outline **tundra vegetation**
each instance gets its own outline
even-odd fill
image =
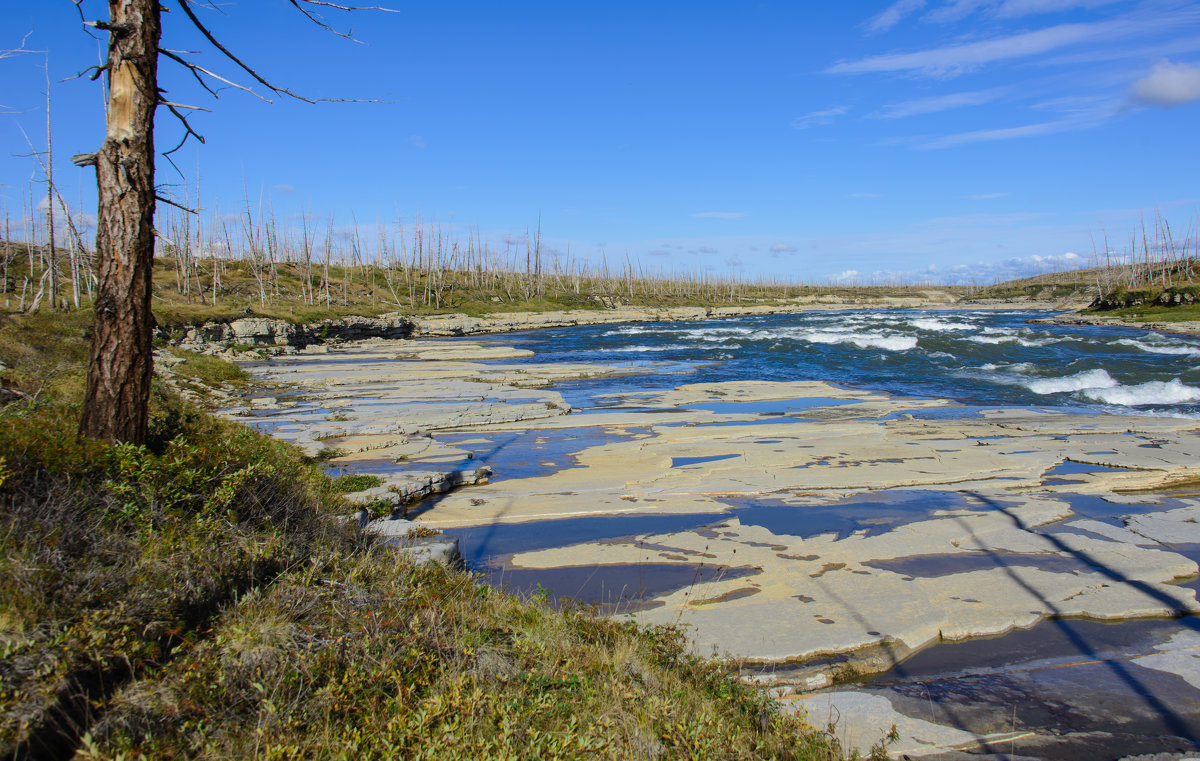
[[[142,447],[82,438],[75,431],[85,380],[87,310],[42,310],[0,316],[3,399],[0,408],[0,694],[0,744],[4,758],[449,758],[722,758],[843,759],[832,732],[775,712],[767,695],[736,680],[728,663],[691,654],[676,627],[645,628],[539,598],[521,599],[480,583],[470,574],[433,565],[417,566],[360,534],[344,518],[351,510],[340,494],[363,484],[333,478],[291,446],[204,413],[158,378],[153,386],[150,434]],[[188,383],[223,383],[241,378],[238,369],[213,357],[186,357]]]

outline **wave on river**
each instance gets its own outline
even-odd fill
[[[947,398],[969,405],[1009,405],[1098,410],[1118,414],[1161,414],[1200,418],[1200,340],[1127,328],[1030,324],[1030,318],[1049,315],[1022,311],[849,311],[721,319],[702,322],[588,326],[526,333],[522,340],[539,355],[534,361],[610,361],[622,355],[638,362],[663,362],[695,369],[694,381],[758,380],[820,380],[909,396]],[[635,386],[642,382],[633,376],[619,383]]]

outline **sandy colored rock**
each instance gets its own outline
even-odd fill
[[[699,652],[715,651],[756,662],[802,661],[821,655],[898,643],[906,654],[938,641],[1002,633],[1016,627],[1027,628],[1050,615],[1112,619],[1157,616],[1200,611],[1193,591],[1169,583],[1198,573],[1196,564],[1179,554],[1076,534],[1044,535],[1032,529],[1070,515],[1069,506],[1054,499],[1028,499],[1013,505],[989,498],[989,505],[971,514],[911,523],[875,536],[826,534],[804,538],[779,534],[732,519],[705,533],[691,531],[522,553],[511,558],[514,568],[545,568],[602,563],[697,563],[758,569],[757,575],[705,582],[658,599],[662,605],[636,614],[646,623],[683,623],[690,626]],[[888,561],[905,561],[897,570],[889,567]],[[753,588],[754,595],[732,594]]]
[[[885,697],[863,692],[839,692],[823,693],[786,700],[781,704],[785,711],[804,711],[811,723],[820,727],[833,722],[835,734],[847,749],[857,748],[865,753],[886,737],[894,725],[898,734],[898,741],[886,746],[893,757],[918,757],[961,747],[974,747],[986,742],[999,744],[1012,739],[1017,735],[1004,733],[984,736],[903,714],[897,711]]]

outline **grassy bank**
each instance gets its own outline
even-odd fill
[[[154,316],[165,330],[210,321],[229,321],[250,314],[300,324],[347,316],[376,316],[393,311],[417,316],[455,312],[476,316],[497,312],[530,312],[587,309],[601,310],[621,306],[665,307],[770,304],[806,297],[831,296],[844,298],[920,296],[921,286],[845,286],[745,280],[702,272],[650,271],[628,261],[611,268],[541,255],[540,245],[532,241],[528,257],[471,249],[455,255],[452,242],[433,240],[404,256],[385,245],[369,257],[349,251],[327,263],[314,261],[312,249],[281,246],[268,256],[248,242],[182,247],[161,243],[154,264]],[[8,312],[26,312],[36,303],[40,309],[89,310],[93,283],[85,276],[91,252],[56,248],[52,259],[47,247],[0,241],[0,305]],[[958,286],[938,288],[964,296],[969,290]],[[47,271],[59,273],[53,289]],[[83,262],[68,268],[64,261]],[[200,253],[221,250],[221,256]]]
[[[289,446],[204,414],[161,384],[155,388],[151,442],[143,449],[78,440],[74,433],[82,382],[84,342],[79,313],[0,318],[0,378],[9,392],[0,411],[0,641],[0,746],[6,758],[203,758],[841,758],[831,734],[774,713],[764,695],[737,682],[723,663],[693,657],[674,628],[645,629],[482,586],[467,573],[410,564],[349,528],[340,485]],[[198,384],[237,376],[205,365],[189,377]]]

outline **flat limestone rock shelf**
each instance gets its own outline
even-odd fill
[[[995,720],[955,723],[883,692],[831,686],[893,668],[920,653],[1066,621],[1190,621],[1200,610],[1193,583],[1200,554],[1200,499],[1144,496],[1146,492],[1200,481],[1200,422],[1183,417],[1111,415],[1069,408],[965,407],[947,399],[915,399],[812,380],[688,381],[681,363],[544,362],[517,344],[372,339],[309,351],[249,366],[255,378],[277,387],[228,412],[313,451],[336,449],[331,469],[384,476],[378,495],[429,495],[407,508],[417,527],[463,534],[467,566],[529,586],[560,577],[596,596],[598,605],[644,622],[686,625],[698,651],[734,657],[756,682],[784,696],[827,688],[806,699],[810,714],[863,712],[898,725],[906,754],[966,752],[1040,733]],[[1196,669],[1188,648],[1165,635],[1136,653],[1140,667],[1183,680],[1180,695],[1191,695]],[[625,581],[650,574],[676,581],[640,583],[632,596]],[[623,585],[620,601],[599,598],[616,581]]]

